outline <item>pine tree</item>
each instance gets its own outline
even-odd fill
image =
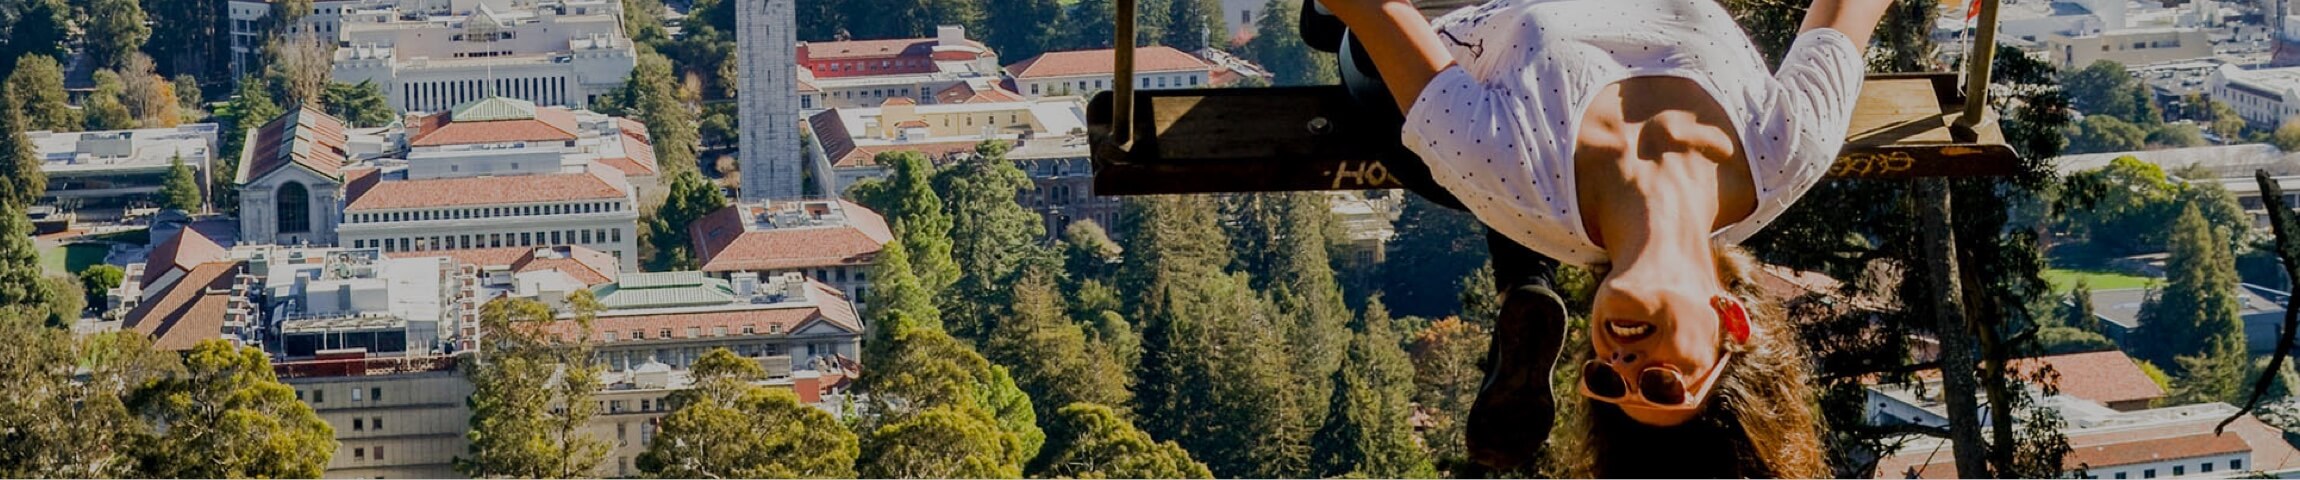
[[[2079,280],[2071,289],[2067,301],[2071,306],[2066,312],[2065,322],[2067,326],[2077,328],[2089,332],[2100,332],[2099,318],[2092,303],[2092,290],[2087,281]]]
[[[689,227],[697,220],[727,207],[728,202],[718,185],[692,169],[671,173],[664,203],[649,214],[645,222],[647,230],[646,240],[650,246],[649,269],[656,271],[690,270],[698,267],[699,258],[694,254]]]
[[[179,155],[172,158],[169,173],[163,184],[160,195],[163,200],[162,204],[168,208],[197,213],[202,211],[204,201],[199,181],[193,169],[184,163],[182,157]]]
[[[115,67],[142,47],[151,33],[144,11],[137,0],[91,0],[86,6],[86,19],[83,36],[90,58],[101,68]]]
[[[1322,194],[1310,193],[1265,194],[1262,217],[1268,231],[1260,252],[1241,250],[1242,256],[1257,254],[1266,262],[1265,288],[1288,323],[1280,328],[1286,340],[1298,408],[1303,413],[1304,429],[1315,429],[1327,422],[1327,405],[1333,394],[1335,371],[1341,367],[1350,342],[1348,324],[1352,316],[1341,295],[1330,260],[1326,234],[1334,223]],[[1235,238],[1253,236],[1254,232],[1239,232]]]
[[[40,157],[33,148],[24,128],[26,120],[19,112],[18,105],[10,98],[0,98],[0,124],[0,204],[12,205],[16,216],[23,216],[22,209],[31,205],[39,199],[46,187],[47,181]],[[29,228],[22,234],[29,235]]]
[[[1046,235],[1042,218],[1016,201],[1021,192],[1036,188],[1031,179],[1004,156],[1009,147],[1002,141],[985,141],[976,147],[975,155],[937,173],[935,184],[941,185],[952,227],[948,231],[965,233],[949,235],[951,256],[959,275],[947,294],[939,296],[947,329],[956,337],[979,343],[997,326],[993,323],[1000,314],[998,306],[1011,303],[1014,275],[1024,260],[1051,255],[1039,244]]]
[[[1124,417],[1110,407],[1088,403],[1076,403],[1060,409],[1052,420],[1048,451],[1038,462],[1034,476],[1053,478],[1182,478],[1203,479],[1212,478],[1211,472],[1173,441],[1158,442],[1136,428]]]
[[[1037,455],[1046,438],[1038,427],[1030,399],[1020,391],[1005,368],[994,365],[967,346],[936,328],[906,328],[895,332],[882,348],[886,354],[873,364],[873,374],[863,377],[857,388],[867,393],[872,417],[863,421],[860,470],[865,477],[1018,477],[1023,462]]]
[[[677,72],[671,60],[652,48],[641,48],[637,63],[624,86],[612,94],[608,107],[621,107],[622,113],[648,126],[649,139],[658,163],[667,175],[701,168],[698,162],[700,145],[699,120],[687,103],[687,93],[679,85]]]
[[[2186,205],[2170,232],[2165,287],[2142,305],[2137,319],[2147,333],[2136,346],[2141,348],[2143,358],[2167,364],[2178,356],[2213,356],[2223,344],[2233,344],[2239,352],[2245,343],[2243,327],[2239,314],[2238,281],[2234,272],[2234,262],[2225,242],[2217,234],[2219,230],[2206,222],[2198,209]],[[2179,372],[2184,377],[2191,372]]]
[[[1353,474],[1370,478],[1430,478],[1436,474],[1431,462],[1417,442],[1412,422],[1415,371],[1393,330],[1387,310],[1376,298],[1369,305],[1349,346],[1348,363],[1334,374],[1336,386],[1331,403],[1332,413],[1313,441],[1313,467],[1320,476],[1331,477]]]
[[[338,82],[330,82],[321,95],[321,101],[327,113],[344,121],[347,126],[356,128],[379,127],[391,123],[395,117],[395,112],[390,106],[380,86],[369,80],[363,80],[357,84]]]
[[[336,448],[335,431],[306,404],[296,398],[293,389],[278,381],[264,352],[253,347],[236,346],[222,339],[204,340],[184,356],[185,375],[164,378],[140,390],[132,407],[138,416],[162,427],[147,446],[144,475],[160,478],[316,478],[323,472]]]
[[[39,253],[33,242],[31,224],[21,204],[0,203],[0,308],[14,307],[38,310],[50,303],[49,292],[40,286],[43,269],[40,262]],[[0,117],[13,116],[1,112]]]
[[[1059,32],[1055,29],[1063,19],[1063,3],[1057,0],[998,0],[983,2],[985,25],[989,30],[981,35],[988,47],[1000,54],[1002,58],[1017,61],[1036,57],[1050,48]]]
[[[1057,51],[1110,48],[1114,47],[1115,33],[1112,21],[1115,17],[1115,6],[1113,0],[1077,0],[1067,6],[1063,15],[1058,34],[1060,41],[1055,45],[1047,47],[1044,51]]]
[[[1427,410],[1433,426],[1423,434],[1430,454],[1443,464],[1458,464],[1468,461],[1465,442],[1466,422],[1469,408],[1476,396],[1483,377],[1479,364],[1486,354],[1489,331],[1476,324],[1456,318],[1448,318],[1435,322],[1416,334],[1412,340],[1411,361],[1414,366],[1414,402]]]
[[[1284,333],[1290,323],[1249,286],[1246,277],[1221,272],[1230,262],[1228,243],[1217,222],[1215,205],[1203,196],[1177,196],[1128,199],[1122,212],[1126,261],[1118,277],[1119,291],[1129,292],[1131,317],[1140,320],[1143,348],[1137,371],[1136,407],[1144,430],[1157,437],[1175,439],[1219,476],[1287,477],[1308,475],[1307,429],[1297,396],[1287,393],[1296,387]]]
[[[1090,403],[1105,405],[1124,405],[1132,398],[1127,383],[1130,365],[1118,363],[1111,355],[1099,355],[1082,325],[1068,319],[1053,277],[1057,275],[1045,266],[1028,267],[1015,281],[1009,316],[996,324],[984,342],[983,352],[992,362],[1011,367],[1017,383],[1037,407],[1037,417],[1052,419],[1057,413],[1055,405]]]
[[[857,185],[851,192],[859,203],[880,213],[887,218],[895,236],[903,243],[911,257],[914,273],[931,297],[937,297],[958,280],[961,273],[952,255],[953,243],[952,236],[953,220],[943,200],[934,187],[935,168],[924,155],[914,151],[882,153],[875,159],[891,171],[885,180]]]
[[[867,328],[869,339],[865,342],[864,363],[874,364],[892,356],[896,337],[903,332],[914,329],[941,330],[941,313],[934,305],[932,296],[923,287],[913,272],[907,251],[900,242],[890,242],[883,248],[870,272],[871,283],[868,291],[869,321]]]
[[[1220,0],[1168,0],[1165,23],[1161,31],[1161,44],[1187,52],[1195,52],[1220,45],[1228,39],[1227,27]]]
[[[1408,193],[1393,227],[1397,234],[1387,245],[1380,287],[1385,299],[1397,314],[1437,318],[1461,314],[1463,306],[1458,303],[1461,291],[1453,279],[1463,279],[1488,261],[1488,253],[1485,229],[1467,212],[1449,209],[1416,195]]]
[[[586,342],[591,336],[590,319],[597,306],[588,292],[579,292],[568,299],[577,312],[578,338],[564,339],[545,332],[544,325],[557,321],[551,308],[533,299],[499,299],[485,304],[481,316],[482,341],[480,356],[488,360],[466,371],[475,387],[470,401],[472,408],[469,457],[458,457],[454,463],[458,472],[473,476],[510,476],[544,478],[569,478],[589,475],[603,462],[611,447],[606,441],[579,432],[599,407],[590,397],[601,388],[598,376],[602,367],[591,360]]]
[[[44,55],[29,55],[17,58],[13,72],[8,77],[5,94],[25,118],[24,129],[63,132],[78,131],[83,123],[79,112],[68,104],[61,65],[52,57]]]
[[[1257,33],[1244,49],[1245,56],[1263,66],[1274,76],[1273,83],[1281,86],[1334,84],[1339,83],[1333,55],[1316,55],[1300,38],[1297,26],[1298,15],[1292,14],[1301,8],[1300,0],[1269,0],[1261,10],[1268,13],[1256,22]]]
[[[828,412],[799,403],[798,398],[787,390],[756,385],[766,379],[766,370],[753,360],[740,357],[723,348],[715,348],[698,359],[691,368],[694,387],[672,395],[673,412],[660,421],[659,433],[636,462],[644,474],[667,478],[852,478],[858,450],[857,437]]]

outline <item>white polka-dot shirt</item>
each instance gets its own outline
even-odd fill
[[[1402,140],[1430,166],[1433,177],[1466,205],[1486,226],[1549,257],[1580,266],[1606,263],[1607,258],[1584,230],[1576,195],[1573,155],[1578,123],[1595,94],[1607,86],[1632,77],[1665,76],[1691,79],[1709,92],[1734,122],[1757,187],[1758,206],[1749,218],[1713,233],[1712,241],[1737,245],[1776,218],[1824,176],[1842,146],[1866,67],[1857,47],[1841,33],[1827,28],[1808,31],[1797,37],[1778,72],[1766,72],[1763,58],[1725,9],[1709,0],[1499,0],[1447,14],[1434,22],[1458,63],[1436,75],[1408,113]]]

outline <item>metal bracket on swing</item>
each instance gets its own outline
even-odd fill
[[[1395,120],[1367,113],[1344,86],[1171,90],[1139,90],[1135,84],[1135,0],[1116,0],[1115,89],[1095,96],[1087,109],[1097,195],[1120,195],[1382,189],[1428,183],[1426,172],[1400,142]],[[1961,80],[1956,72],[1869,75],[1857,102],[1846,147],[1830,173],[1833,178],[1882,179],[2006,176],[2021,172],[2018,154],[2005,142],[1994,113],[1985,102],[1994,54],[1998,0],[1981,0],[1980,28]]]

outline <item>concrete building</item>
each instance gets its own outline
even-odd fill
[[[934,38],[894,39],[798,43],[796,59],[801,87],[800,110],[875,106],[891,98],[908,98],[920,104],[937,104],[936,93],[971,80],[995,82],[1002,78],[998,55],[981,43],[967,38],[965,28],[958,26],[940,26]]]
[[[921,105],[907,98],[889,99],[877,108],[835,108],[811,114],[806,125],[835,177],[832,191],[841,191],[862,179],[883,177],[886,171],[875,162],[876,155],[905,150],[922,153],[937,161],[972,152],[979,143],[990,140],[1006,141],[1012,149],[1009,159],[1086,158],[1089,150],[1082,140],[1085,126],[1084,103],[1077,97],[1056,97],[1031,100],[957,102]]]
[[[338,445],[323,474],[323,478],[463,478],[453,467],[455,457],[468,454],[471,409],[466,401],[475,388],[457,366],[469,357],[434,355],[371,355],[355,349],[312,358],[274,361],[273,368],[279,379],[293,389],[297,399],[309,405],[319,417],[333,427]]]
[[[1034,99],[1049,96],[1088,96],[1115,87],[1111,83],[1115,74],[1113,49],[1050,52],[1006,67],[1018,92]],[[1204,88],[1215,85],[1216,66],[1191,54],[1169,47],[1156,46],[1137,49],[1135,86],[1142,89]]]
[[[1032,179],[1035,189],[1018,193],[1017,202],[1041,216],[1047,235],[1046,241],[1051,242],[1060,238],[1064,231],[1077,221],[1093,221],[1107,232],[1115,229],[1120,206],[1118,197],[1095,195],[1093,187],[1092,161],[1084,151],[1084,139],[1080,137],[1065,137],[1057,139],[1032,140],[1023,148],[1010,151],[1006,157]]]
[[[593,321],[594,356],[612,372],[627,372],[653,361],[683,370],[713,348],[726,348],[743,357],[789,357],[794,369],[808,371],[838,371],[846,362],[859,357],[859,343],[865,328],[855,307],[843,292],[795,273],[769,277],[746,273],[733,274],[731,279],[714,278],[701,271],[624,274],[617,282],[589,288],[604,307]],[[551,329],[559,335],[581,335],[575,322],[556,322]],[[544,291],[547,302],[555,292]]]
[[[305,107],[292,111],[259,128],[249,131],[243,143],[237,178],[240,189],[240,239],[247,243],[288,245],[303,244],[332,245],[336,243],[344,178],[342,169],[349,157],[343,122],[314,108]]]
[[[754,204],[736,204],[709,214],[688,227],[702,271],[724,279],[737,279],[744,274],[757,278],[773,278],[794,273],[830,285],[860,308],[868,297],[868,272],[875,264],[877,254],[894,238],[885,220],[877,213],[844,200],[813,200]]]
[[[409,179],[436,179],[580,172],[595,164],[619,172],[641,198],[661,198],[659,171],[646,127],[635,120],[561,107],[541,107],[527,101],[505,97],[489,97],[437,113],[410,116],[395,137],[401,141],[397,155],[406,162]]]
[[[423,356],[448,354],[449,338],[475,318],[474,300],[462,294],[459,278],[464,270],[456,259],[441,257],[386,257],[377,249],[251,247],[243,247],[250,274],[263,280],[268,349],[283,358],[314,358],[326,352],[356,349],[372,355]]]
[[[2206,30],[2195,28],[2164,27],[2158,28],[2124,29],[2107,30],[2094,34],[2075,36],[2052,35],[2043,40],[2044,48],[2051,53],[2052,63],[2064,70],[2080,69],[2099,61],[2107,61],[2127,65],[2138,65],[2206,59],[2214,56],[2213,45]]]
[[[741,200],[749,202],[798,199],[804,195],[806,161],[799,142],[799,111],[796,61],[795,0],[760,0],[736,3],[736,21],[739,77],[742,83],[738,103],[741,133],[739,142],[742,177]]]
[[[595,165],[584,172],[508,176],[429,179],[410,179],[405,170],[382,171],[373,169],[355,170],[350,202],[343,208],[345,222],[338,232],[342,243],[357,248],[377,248],[387,252],[414,252],[456,249],[580,245],[617,256],[623,270],[637,271],[637,198],[619,172]]]
[[[392,106],[402,111],[437,111],[495,95],[516,98],[542,105],[584,108],[624,83],[637,61],[633,43],[622,34],[619,2],[600,0],[536,2],[525,0],[480,0],[421,6],[426,9],[378,8],[341,16],[332,78],[347,83],[370,81],[382,88]]]
[[[172,161],[179,158],[194,171],[204,198],[210,197],[207,190],[219,144],[219,127],[211,122],[171,128],[61,133],[42,131],[27,132],[26,136],[41,159],[41,170],[49,180],[41,202],[87,214],[155,204],[161,200],[158,195],[171,169]]]
[[[2231,65],[2222,65],[2207,79],[2206,92],[2214,99],[2234,107],[2252,128],[2271,130],[2279,127],[2287,119],[2300,114],[2300,67],[2288,67],[2247,70]]]

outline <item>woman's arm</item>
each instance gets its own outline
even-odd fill
[[[1892,4],[1893,0],[1814,0],[1801,26],[1800,33],[1822,28],[1834,29],[1843,34],[1864,52],[1883,16]]]
[[[1400,112],[1410,112],[1415,101],[1434,76],[1454,63],[1453,58],[1425,17],[1407,0],[1317,0],[1344,22],[1364,45],[1400,108]]]

